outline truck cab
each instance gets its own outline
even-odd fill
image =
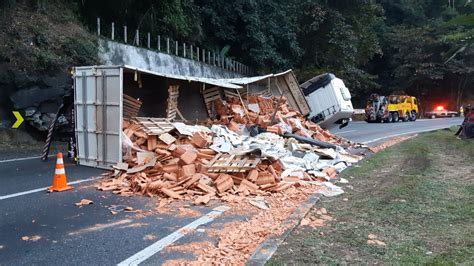
[[[351,100],[351,95],[348,89],[342,80],[336,77],[334,74],[326,73],[313,78],[300,85],[311,110],[308,118],[312,121],[319,124],[322,128],[329,128],[339,123],[347,124],[349,120],[354,112],[353,106]]]

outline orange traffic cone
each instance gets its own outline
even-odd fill
[[[47,189],[49,192],[58,191],[63,191],[68,190],[74,188],[72,187],[67,185],[65,170],[64,166],[62,153],[58,153],[57,156],[57,160],[55,170],[55,174],[53,180],[53,185]]]

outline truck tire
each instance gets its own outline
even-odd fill
[[[416,121],[417,117],[417,115],[416,111],[412,111],[411,113],[410,120],[412,121]]]
[[[436,118],[436,114],[435,116],[434,114],[430,116],[431,119],[435,119]]]
[[[394,112],[392,113],[393,119],[392,117],[393,122],[398,122],[399,120],[399,116],[398,112]]]
[[[387,123],[392,123],[393,121],[393,117],[392,113],[389,113],[387,120]]]
[[[408,111],[407,111],[403,117],[403,122],[408,122],[410,119],[410,115]]]

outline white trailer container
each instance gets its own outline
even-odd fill
[[[334,126],[335,124],[344,122],[349,120],[354,111],[351,100],[351,96],[349,91],[342,80],[329,73],[326,73],[315,77],[300,85],[306,98],[311,111],[307,118],[318,124],[323,128],[329,128]]]
[[[101,168],[108,168],[112,165],[122,161],[122,151],[121,147],[122,139],[122,116],[123,68],[113,66],[111,67],[76,67],[74,73],[75,128],[78,162],[83,165]]]
[[[206,86],[218,87],[232,89],[241,89],[241,86],[214,79],[164,74],[125,65],[121,66],[91,66],[75,67],[73,77],[74,83],[75,129],[78,164],[94,167],[109,169],[118,162],[122,162],[122,142],[123,112],[123,94],[139,97],[144,101],[140,111],[142,115],[152,117],[161,117],[166,108],[166,102],[168,98],[168,85],[177,84],[181,86],[182,100],[180,105],[183,109],[200,110],[205,107],[200,89]]]

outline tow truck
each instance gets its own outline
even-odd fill
[[[381,96],[375,93],[370,96],[365,109],[366,122],[397,122],[401,120],[405,122],[410,121],[415,121],[419,114],[418,101],[415,97],[407,95],[399,95]]]

